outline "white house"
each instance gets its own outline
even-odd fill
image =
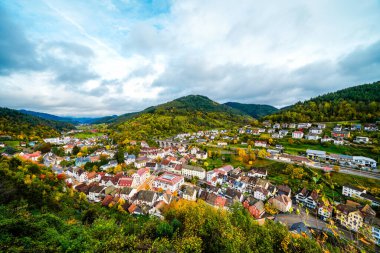
[[[262,147],[266,148],[267,146],[267,142],[265,141],[255,141],[254,143],[255,147]]]
[[[356,165],[365,166],[373,168],[376,168],[377,164],[377,162],[373,159],[367,157],[359,156],[353,156],[353,161]]]
[[[369,143],[369,139],[370,138],[366,137],[357,136],[354,141],[356,143],[362,143],[366,144]]]
[[[292,138],[297,139],[302,139],[304,135],[305,134],[301,131],[294,131],[292,134]]]
[[[182,175],[189,178],[193,177],[197,177],[202,180],[206,178],[206,173],[205,169],[204,169],[200,167],[188,165],[184,165],[182,168]]]
[[[350,197],[359,197],[362,193],[366,193],[366,190],[363,190],[359,188],[353,186],[345,185],[344,187],[343,185],[342,191],[342,195]]]
[[[166,172],[164,174],[156,178],[153,182],[153,187],[157,189],[161,189],[165,191],[168,190],[171,192],[173,192],[177,191],[184,182],[184,177],[180,175],[172,173]]]
[[[322,203],[319,203],[318,206],[318,215],[321,219],[325,221],[330,218],[331,218],[333,209],[331,205],[326,205]]]
[[[318,195],[318,194],[315,190],[311,191],[310,191],[305,188],[303,188],[301,192],[299,192],[296,196],[296,202],[304,204],[305,206],[309,208],[314,209],[317,207]]]
[[[256,187],[254,190],[254,198],[258,199],[259,200],[265,201],[269,196],[269,191],[262,187]]]

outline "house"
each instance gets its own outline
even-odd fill
[[[313,209],[315,209],[317,206],[318,198],[318,194],[315,190],[311,191],[310,191],[305,188],[303,188],[296,196],[296,201],[297,203],[301,203],[308,208]]]
[[[89,189],[89,193],[88,196],[89,200],[96,202],[100,202],[100,199],[101,195],[104,191],[105,187],[103,186],[94,186]]]
[[[256,187],[254,190],[254,198],[258,199],[259,200],[265,201],[269,196],[269,194],[268,190],[262,187]]]
[[[134,178],[132,177],[122,177],[118,180],[117,187],[121,188],[128,187],[134,187],[138,186],[138,184]]]
[[[307,157],[313,160],[325,160],[326,158],[326,153],[325,151],[315,150],[307,149],[306,152]]]
[[[350,137],[350,132],[348,131],[334,131],[334,129],[331,133],[332,137],[348,138]]]
[[[370,138],[366,137],[357,136],[353,142],[358,143],[368,144],[369,143],[369,139]]]
[[[116,160],[112,160],[108,162],[108,163],[101,166],[99,167],[101,168],[98,168],[102,170],[105,171],[116,166],[118,165],[116,164],[118,164]]]
[[[294,131],[292,134],[292,138],[297,139],[302,139],[304,135],[305,134],[301,131]]]
[[[140,185],[144,183],[150,176],[150,170],[147,168],[140,168],[137,172],[132,175],[132,177],[135,181],[135,184],[131,187],[135,187]]]
[[[158,197],[157,193],[154,191],[144,190],[142,190],[137,193],[133,202],[134,204],[139,205],[146,204],[144,205],[152,206],[156,201]]]
[[[318,217],[325,221],[332,217],[333,207],[328,203],[319,202],[318,205]]]
[[[83,166],[88,162],[91,162],[89,157],[78,157],[80,158],[76,158],[75,162],[75,166],[80,166],[78,167]]]
[[[282,129],[284,130],[279,130],[279,135],[282,137],[286,136],[288,134],[288,130],[286,130]]]
[[[317,128],[321,129],[325,129],[326,125],[327,124],[321,123],[317,123]]]
[[[129,155],[127,152],[125,155],[124,153],[124,160],[127,165],[134,163],[136,159],[136,156],[132,154]]]
[[[141,157],[137,158],[134,162],[134,166],[137,168],[142,168],[146,166],[146,163],[150,160],[146,157]]]
[[[222,147],[223,147],[227,146],[227,142],[219,142],[218,141],[217,146]]]
[[[360,230],[363,232],[365,230],[371,230],[371,224],[376,216],[376,212],[367,205],[363,207],[359,205],[352,205],[347,203],[345,204],[339,204],[336,208],[336,218],[340,224],[348,229],[356,232]]]
[[[261,218],[262,216],[265,212],[264,204],[261,200],[255,203],[255,204],[248,207],[248,210],[251,215],[257,219]]]
[[[310,128],[309,130],[309,134],[313,134],[318,135],[322,134],[322,129],[320,128]]]
[[[282,212],[289,212],[292,206],[292,201],[290,197],[286,195],[282,194],[280,195],[278,195],[269,199],[269,204],[270,202],[273,206],[273,207]]]
[[[297,128],[300,129],[307,129],[311,127],[311,123],[298,123]]]
[[[316,134],[310,133],[306,135],[305,138],[307,140],[312,140],[316,141],[320,139],[320,136]]]
[[[371,204],[371,206],[379,207],[380,205],[380,199],[372,195],[366,193],[362,193],[359,197],[359,198],[369,201]]]
[[[333,139],[333,144],[336,145],[344,145],[344,141],[343,138],[335,138],[337,139]]]
[[[183,176],[168,172],[165,172],[165,173],[158,177],[153,181],[153,187],[157,189],[161,189],[165,191],[168,190],[173,193],[173,192],[177,191],[184,182],[184,178]]]
[[[201,168],[202,167],[188,165],[184,165],[183,167],[182,165],[182,175],[188,178],[197,177],[202,180],[206,178],[206,173],[205,169]]]
[[[324,142],[329,142],[333,141],[333,139],[327,136],[325,136],[320,140],[322,144]]]
[[[364,131],[378,131],[378,128],[376,124],[365,124],[364,127]]]
[[[255,147],[262,147],[266,148],[267,146],[267,142],[265,141],[255,141],[254,143]]]
[[[345,184],[342,188],[342,195],[350,197],[359,197],[361,194],[366,193],[366,190],[361,189],[354,186],[346,185]]]
[[[196,159],[204,160],[208,158],[208,156],[207,152],[197,152],[196,155]]]
[[[23,159],[32,161],[37,162],[38,160],[42,155],[41,156],[41,151],[36,151],[36,152],[28,154],[20,153],[21,158],[23,158]]]
[[[363,166],[373,168],[375,169],[377,166],[377,162],[373,159],[367,157],[359,156],[353,156],[352,158],[354,163],[359,166]]]
[[[244,196],[241,192],[231,188],[227,188],[225,195],[227,198],[236,200],[237,201],[242,202],[243,198],[244,198]]]
[[[137,190],[133,188],[129,187],[123,187],[122,189],[121,187],[120,194],[120,198],[121,198],[128,201],[132,200],[133,196],[137,193]]]
[[[183,192],[183,196],[182,197],[187,200],[192,201],[196,201],[197,191],[195,188],[195,187],[190,186],[186,185],[184,188]]]
[[[266,169],[258,168],[254,168],[250,170],[247,175],[250,177],[254,177],[265,178],[267,177],[267,171]]]
[[[291,197],[291,188],[289,186],[285,185],[280,185],[278,186],[277,187],[277,195],[284,195],[290,197]]]

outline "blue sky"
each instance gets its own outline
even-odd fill
[[[0,106],[18,109],[22,108],[61,115],[98,116],[132,112],[188,94],[203,94],[219,102],[235,101],[245,103],[269,104],[280,107],[324,93],[359,84],[380,80],[380,1],[373,0],[361,1],[352,0],[320,1],[291,0],[287,1],[227,0],[180,0],[176,1],[162,0],[143,1],[133,0],[38,0],[8,1],[2,0],[0,6]]]

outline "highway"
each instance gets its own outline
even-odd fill
[[[378,179],[380,180],[380,173],[367,171],[359,170],[341,166],[339,172],[340,173],[353,175],[365,177],[367,178]],[[322,170],[326,166],[332,166],[328,164],[324,165],[319,163],[315,163],[314,165],[308,165],[309,167]],[[216,145],[210,144],[205,144],[210,147],[220,148],[224,148],[224,149],[228,148],[232,150],[235,150],[239,148],[233,147],[221,147]],[[287,163],[291,163],[294,164],[294,162],[288,162],[276,159],[271,158],[267,158],[267,159],[279,162]],[[256,149],[252,148],[252,150],[258,150],[260,149]],[[248,148],[241,148],[246,150]]]

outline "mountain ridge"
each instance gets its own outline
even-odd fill
[[[248,104],[236,102],[226,102],[228,103],[223,103],[226,105],[246,113],[251,116],[255,118],[260,118],[273,113],[278,112],[276,111],[280,110],[273,106],[264,104]]]

